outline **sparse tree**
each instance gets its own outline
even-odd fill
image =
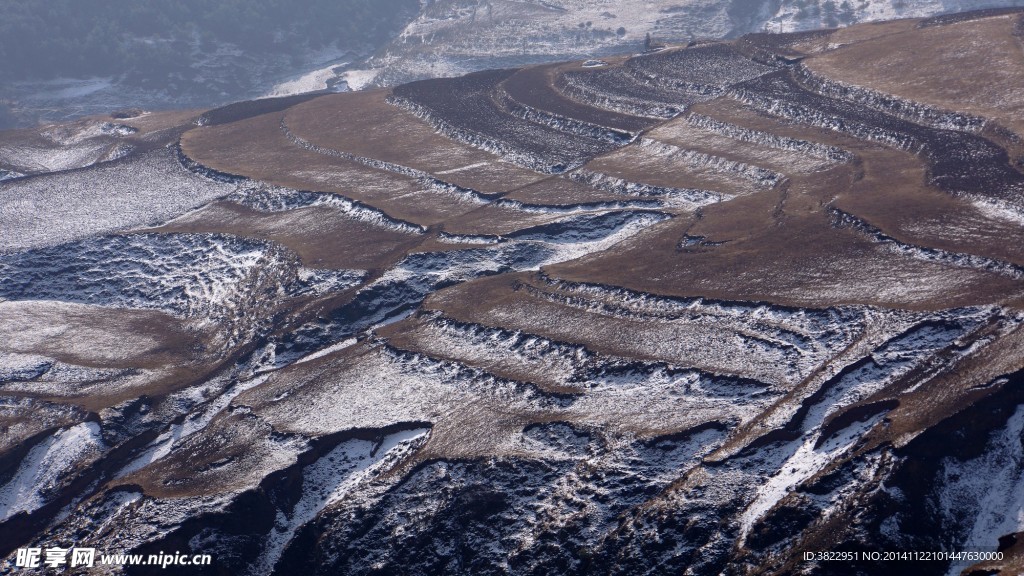
[[[840,6],[840,10],[838,18],[843,24],[848,25],[852,24],[856,19],[856,15],[853,7],[849,0],[844,0]]]
[[[837,17],[837,7],[834,0],[826,0],[822,4],[823,21],[827,27],[837,27],[839,23]]]

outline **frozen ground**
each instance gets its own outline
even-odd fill
[[[114,165],[101,165],[79,171],[50,174],[0,183],[0,253],[51,246],[97,234],[109,233],[163,222],[233,191],[235,186],[208,180],[183,168],[170,149],[159,149]]]

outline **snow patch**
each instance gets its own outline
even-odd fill
[[[363,69],[359,70],[347,70],[338,77],[346,83],[350,90],[355,91],[362,90],[366,88],[371,87],[374,81],[380,73],[380,70],[370,69]]]
[[[52,491],[59,489],[61,480],[70,472],[81,465],[84,460],[101,452],[104,446],[100,433],[100,425],[94,422],[85,422],[75,426],[58,431],[31,449],[9,482],[0,489],[0,522],[5,521],[20,512],[33,512],[47,503]]]
[[[105,164],[82,171],[44,175],[3,183],[5,200],[0,205],[0,253],[50,246],[95,235],[163,222],[232,192],[235,186],[211,181],[188,171],[180,165],[170,150],[159,150],[118,165]]]
[[[268,535],[261,555],[253,564],[248,574],[255,576],[271,573],[287,545],[301,527],[313,520],[326,508],[340,501],[361,483],[390,468],[421,445],[429,433],[429,429],[422,428],[398,432],[387,436],[379,442],[355,439],[344,442],[313,464],[303,470],[302,496],[290,512],[279,510],[275,524]]]
[[[960,547],[965,550],[993,550],[1002,536],[1024,531],[1024,420],[1024,406],[1019,406],[1003,428],[993,434],[983,454],[973,460],[961,462],[949,457],[943,462],[938,503],[943,512],[958,523],[966,523],[968,532]],[[959,562],[952,565],[946,574],[956,576],[971,563]]]

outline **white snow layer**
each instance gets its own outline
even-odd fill
[[[984,453],[973,460],[962,462],[949,458],[944,463],[943,470],[944,482],[938,498],[940,508],[952,519],[967,521],[969,531],[965,540],[959,548],[965,550],[993,550],[998,544],[998,539],[1006,535],[1024,531],[1024,406],[1019,406],[1004,428],[993,435]],[[956,576],[971,563],[953,563],[948,573]]]
[[[57,487],[61,477],[74,468],[85,458],[102,450],[103,444],[100,434],[100,426],[94,422],[85,422],[72,427],[60,430],[31,449],[9,482],[0,489],[0,522],[5,521],[20,512],[33,512],[47,503],[47,491]]]
[[[54,245],[81,238],[162,222],[232,192],[235,186],[215,182],[189,172],[179,164],[170,150],[161,150],[143,156],[127,164],[102,165],[84,171],[47,175],[0,184],[0,253]]]
[[[290,513],[279,510],[274,528],[268,535],[264,552],[252,566],[250,574],[256,575],[269,574],[298,529],[315,518],[325,508],[341,500],[360,483],[389,468],[419,445],[429,432],[429,429],[414,429],[391,434],[378,443],[366,440],[355,439],[346,441],[304,470],[302,496]]]

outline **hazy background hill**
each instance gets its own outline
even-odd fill
[[[175,0],[156,2],[149,0],[0,0],[0,128],[63,119],[130,106],[150,108],[207,107],[236,100],[322,89],[342,90],[370,85],[388,85],[419,78],[456,75],[475,70],[551,60],[595,56],[638,49],[647,33],[670,42],[693,38],[729,38],[753,31],[789,31],[846,25],[861,21],[920,16],[987,7],[1024,5],[1024,0],[649,0],[641,3],[629,0]]]
[[[166,106],[204,106],[263,95],[269,87],[311,67],[345,63],[364,58],[395,36],[420,10],[419,0],[106,0],[0,0],[0,98],[6,99],[8,125],[16,114],[23,121],[37,115],[51,120],[123,105]]]
[[[440,0],[427,3],[417,18],[405,28],[399,36],[369,61],[379,73],[374,82],[385,85],[436,75],[458,75],[492,65],[512,65],[598,55],[638,49],[647,33],[666,41],[684,41],[695,38],[731,38],[755,31],[787,32],[844,26],[860,22],[924,16],[985,8],[1024,5],[1024,0],[649,0],[642,2],[619,0]]]
[[[298,3],[282,0],[167,0],[159,2],[131,0],[88,1],[64,0],[4,1],[0,30],[0,54],[13,80],[51,78],[55,76],[110,75],[129,73],[132,80],[157,80],[161,72],[185,69],[206,54],[214,53],[225,44],[231,44],[257,58],[262,55],[284,56],[300,67],[310,52],[359,48],[378,43],[402,25],[402,18],[414,15],[419,3],[415,0],[308,0]]]

